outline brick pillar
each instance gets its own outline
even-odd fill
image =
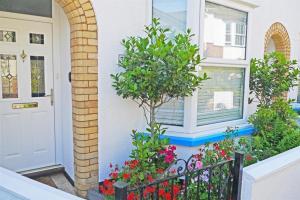
[[[86,197],[88,189],[98,186],[98,49],[97,24],[95,14],[90,0],[56,0],[59,5],[63,8],[69,20],[71,31],[71,43],[72,79],[72,105],[73,127],[74,151],[75,185],[76,192],[79,196]]]

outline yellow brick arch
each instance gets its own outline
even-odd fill
[[[86,197],[88,188],[89,189],[97,186],[98,182],[98,44],[97,23],[95,13],[92,5],[91,0],[55,0],[63,9],[68,18],[70,24],[71,34],[72,90],[72,103],[74,151],[75,185],[77,194],[83,197]]]
[[[281,52],[285,55],[287,59],[290,59],[290,55],[291,47],[290,38],[287,30],[282,23],[278,22],[275,23],[271,25],[271,26],[266,33],[265,38],[265,43],[264,47],[265,53],[267,52],[267,48],[272,38],[273,42],[274,40],[276,51]]]

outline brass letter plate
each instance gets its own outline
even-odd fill
[[[28,103],[16,103],[12,104],[12,109],[25,109],[32,108],[36,108],[38,107],[38,103],[36,102],[32,102]]]

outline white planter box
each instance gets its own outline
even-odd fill
[[[244,168],[243,172],[242,195],[242,200],[300,200],[300,147],[298,147],[255,164],[248,167]]]
[[[83,200],[83,199],[64,192],[43,184],[20,175],[16,173],[0,167],[0,200],[4,200],[3,198],[7,199],[20,200]]]

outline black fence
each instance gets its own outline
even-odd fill
[[[129,188],[127,183],[121,182],[117,182],[114,184],[115,190],[115,200],[172,200],[240,200],[241,198],[242,175],[243,163],[243,154],[239,153],[235,153],[235,158],[202,168],[202,167],[197,166],[197,159],[193,156],[186,161],[181,159],[177,160],[167,171],[162,178],[147,185],[143,185],[133,188]]]

